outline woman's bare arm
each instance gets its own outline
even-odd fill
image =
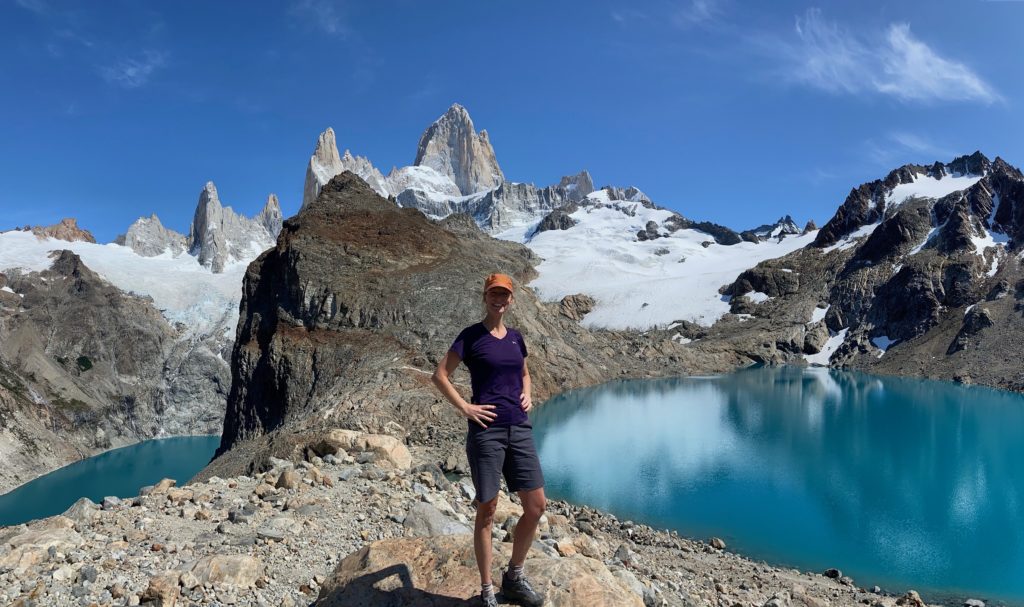
[[[479,405],[466,402],[458,392],[449,378],[461,362],[461,357],[449,350],[442,359],[432,377],[432,382],[449,402],[458,410],[459,414],[485,428],[495,419],[496,415],[493,410],[497,407],[493,405],[483,404]]]

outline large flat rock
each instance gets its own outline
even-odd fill
[[[344,559],[323,586],[316,602],[315,607],[375,607],[381,605],[414,605],[428,607],[450,607],[462,604],[479,593],[479,580],[471,535],[444,536],[391,539],[371,543]],[[546,593],[547,605],[554,607],[643,607],[642,598],[628,588],[599,561],[579,555],[564,558],[546,557],[532,550],[524,566],[536,590]],[[511,555],[511,544],[495,543],[494,580],[500,580],[501,570]]]

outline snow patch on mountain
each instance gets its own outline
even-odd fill
[[[553,230],[537,234],[525,243],[545,261],[537,266],[539,277],[529,284],[545,300],[558,300],[567,295],[585,292],[596,300],[595,308],[581,322],[586,327],[617,329],[645,329],[684,320],[709,326],[729,312],[729,302],[717,292],[720,287],[733,281],[738,274],[764,260],[783,256],[811,243],[817,232],[784,239],[780,242],[742,243],[728,246],[707,243],[714,240],[707,234],[693,229],[663,230],[659,239],[640,241],[634,235],[652,221],[660,225],[675,214],[669,210],[650,208],[644,204],[610,200],[606,189],[590,194],[588,203],[569,216],[579,223],[568,230]]]
[[[886,197],[887,206],[897,206],[911,198],[941,198],[954,192],[964,190],[969,188],[982,179],[983,175],[962,175],[944,176],[940,180],[926,174],[914,173],[914,182],[896,185]]]
[[[202,336],[225,324],[231,328],[237,325],[242,279],[250,259],[227,263],[222,273],[215,273],[199,263],[197,257],[189,255],[174,255],[169,252],[149,257],[139,255],[129,247],[116,244],[99,244],[48,239],[40,240],[30,233],[18,231],[0,232],[0,271],[19,269],[32,272],[47,269],[52,263],[51,252],[66,249],[76,253],[88,267],[122,291],[152,298],[154,306],[171,322],[184,323],[194,336]]]
[[[843,343],[849,330],[847,327],[829,337],[821,351],[816,354],[810,355],[804,355],[804,359],[811,365],[828,366],[830,358]]]

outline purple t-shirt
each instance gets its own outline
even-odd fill
[[[527,423],[528,417],[521,407],[520,395],[523,391],[523,372],[527,349],[521,334],[514,329],[508,327],[506,336],[501,339],[495,338],[481,322],[462,330],[452,345],[450,350],[459,356],[467,366],[471,375],[472,393],[471,402],[475,404],[487,404],[496,405],[496,419],[487,426],[509,426]]]

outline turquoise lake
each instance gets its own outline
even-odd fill
[[[554,397],[532,414],[549,496],[606,509],[618,516],[701,539],[721,536],[732,551],[772,563],[820,572],[836,566],[865,588],[876,584],[893,593],[915,588],[927,598],[968,597],[1024,604],[1024,396],[991,389],[931,381],[879,377],[830,369],[752,368],[721,377],[616,382]]]
[[[138,495],[140,487],[153,484],[166,477],[175,478],[181,485],[202,469],[210,460],[220,441],[220,436],[191,436],[152,440],[113,450],[69,465],[32,481],[0,497],[0,526],[12,525],[62,513],[81,497],[87,497],[98,503],[106,496],[130,497]]]

